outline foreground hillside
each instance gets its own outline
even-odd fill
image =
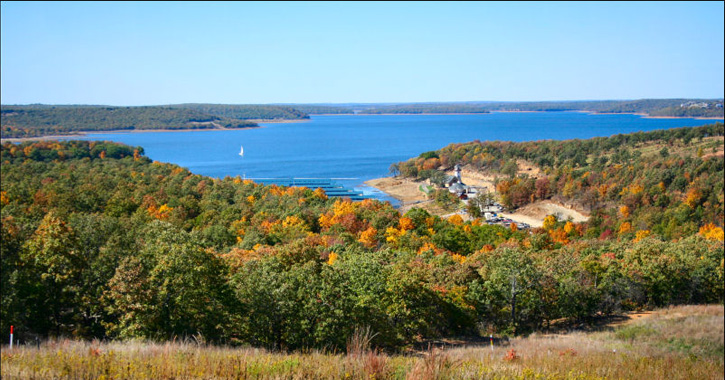
[[[173,165],[154,162],[143,156],[143,149],[105,142],[72,141],[1,145],[2,179],[0,201],[2,220],[2,295],[0,332],[14,325],[18,339],[54,336],[107,339],[169,339],[194,335],[215,343],[242,344],[278,349],[343,348],[355,331],[364,328],[372,332],[372,346],[399,350],[426,339],[450,336],[511,335],[544,330],[557,319],[586,322],[599,315],[676,304],[723,302],[723,225],[707,221],[705,211],[695,220],[686,204],[684,223],[672,225],[672,236],[621,229],[615,234],[601,233],[601,224],[576,224],[551,218],[542,228],[527,231],[486,224],[477,219],[465,222],[458,216],[445,219],[415,208],[402,215],[387,203],[328,199],[322,190],[264,186],[237,178],[211,179]],[[703,172],[723,167],[707,164]]]
[[[575,332],[557,335],[533,335],[490,346],[487,342],[460,347],[434,348],[422,352],[403,355],[390,355],[370,350],[364,338],[350,341],[343,352],[310,351],[299,353],[279,353],[250,348],[212,347],[195,338],[183,342],[151,343],[114,343],[59,341],[44,342],[38,348],[34,345],[16,347],[12,351],[5,347],[2,352],[2,378],[7,379],[102,378],[195,379],[420,379],[715,379],[723,379],[723,306],[688,306],[657,310],[636,321],[593,333]]]

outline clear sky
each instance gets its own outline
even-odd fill
[[[62,104],[152,105],[182,103],[296,103],[583,100],[661,98],[723,98],[724,88],[724,2],[558,2],[554,3],[428,2],[277,2],[121,3],[1,2],[1,99],[3,104],[49,103]]]

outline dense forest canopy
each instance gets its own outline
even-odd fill
[[[238,177],[217,179],[196,175],[183,168],[147,159],[141,147],[90,141],[3,143],[0,152],[2,171],[0,198],[2,253],[0,331],[14,325],[20,340],[40,336],[122,339],[139,338],[164,340],[193,335],[218,343],[245,344],[275,348],[342,348],[356,330],[370,328],[374,347],[400,348],[424,338],[460,335],[509,334],[540,330],[559,318],[582,322],[596,315],[671,304],[723,302],[722,157],[707,151],[692,157],[674,148],[652,163],[631,144],[649,134],[635,134],[603,139],[545,143],[555,168],[546,191],[557,192],[560,186],[585,195],[594,184],[611,205],[632,207],[611,213],[606,209],[583,225],[548,217],[543,228],[526,231],[483,223],[480,219],[464,222],[460,216],[442,218],[416,208],[402,215],[388,203],[371,200],[359,202],[328,198],[321,189],[264,186]],[[532,154],[538,144],[476,143],[455,145],[424,158],[455,162],[468,158],[492,163],[500,157]],[[722,135],[722,125],[662,133],[661,138],[679,144],[692,133],[690,142]],[[626,147],[590,164],[575,158],[578,152],[610,151],[617,143]],[[653,164],[672,169],[656,179],[639,178]],[[641,217],[653,207],[665,216],[662,222]],[[621,181],[616,188],[608,188],[611,176]]]

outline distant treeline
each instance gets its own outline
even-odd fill
[[[360,111],[360,113],[369,114],[425,114],[448,113],[488,113],[487,107],[484,105],[480,105],[453,103],[430,103],[428,104],[409,104],[382,106],[378,107],[378,106]]]
[[[573,101],[529,102],[508,102],[492,103],[488,104],[488,108],[493,111],[586,111],[600,113],[648,113],[665,108],[679,106],[687,102],[687,99],[642,99],[635,100]]]
[[[191,109],[160,106],[136,107],[78,106],[50,106],[40,105],[18,106],[7,106],[3,105],[0,109],[1,113],[2,138],[25,137],[33,137],[56,134],[66,134],[83,131],[131,130],[178,129],[243,128],[256,127],[256,123],[238,119],[217,116]]]
[[[177,105],[172,105],[169,107],[187,109],[218,117],[224,118],[248,120],[292,120],[309,119],[308,115],[299,109],[288,106],[270,105],[242,105],[220,104],[181,104]]]
[[[585,111],[597,113],[630,113],[647,114],[651,116],[694,117],[723,117],[723,99],[718,100],[680,99],[643,99],[627,101],[613,100],[609,101],[577,101],[545,102],[483,102],[439,103],[398,104],[379,106],[374,105],[365,107],[359,113],[372,114],[398,113],[405,114],[450,113],[484,113],[494,111],[527,111],[544,112],[567,111]]]
[[[682,117],[723,117],[723,107],[715,108],[707,108],[685,107],[674,106],[654,111],[649,113],[650,116],[659,116]]]
[[[345,106],[331,106],[327,105],[305,104],[295,104],[290,106],[300,111],[310,115],[335,114],[350,114],[354,113],[353,107]]]

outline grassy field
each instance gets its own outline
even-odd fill
[[[255,348],[235,348],[207,346],[194,341],[161,343],[121,342],[78,342],[66,340],[44,342],[39,348],[31,346],[2,347],[2,379],[329,379],[667,379],[723,379],[723,347],[724,309],[722,305],[705,306],[683,306],[655,311],[641,318],[592,332],[574,332],[563,334],[535,335],[512,339],[508,343],[491,348],[487,345],[435,348],[403,355],[391,355],[365,349],[365,337],[349,344],[348,353],[328,353],[316,351],[292,353],[277,353]]]

